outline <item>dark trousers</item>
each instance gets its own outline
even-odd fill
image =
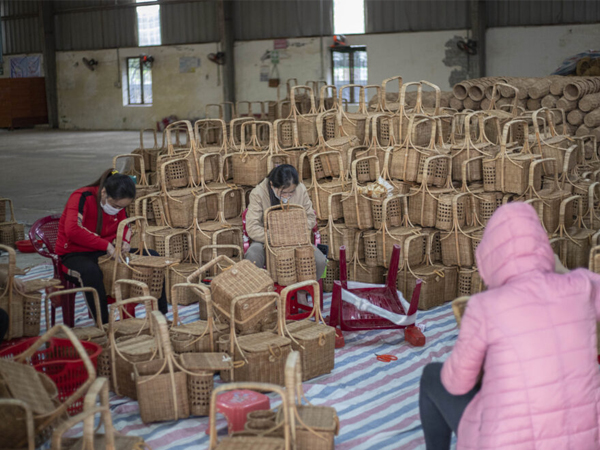
[[[5,310],[1,309],[0,310],[0,342],[1,344],[4,338],[4,337],[8,331],[9,327],[9,318],[8,314]]]
[[[420,383],[419,404],[420,414],[427,450],[444,450],[450,448],[452,432],[457,433],[459,423],[464,411],[469,403],[480,389],[479,384],[465,395],[456,396],[449,393],[442,384],[441,377],[442,363],[429,363],[424,369]]]
[[[99,297],[102,323],[108,323],[108,310],[107,297],[104,286],[103,278],[103,274],[98,264],[99,257],[106,255],[106,251],[97,251],[95,252],[89,252],[71,253],[61,256],[62,263],[70,270],[70,274],[65,276],[67,280],[77,285],[81,286],[94,288],[97,292]],[[161,296],[158,300],[158,309],[165,315],[168,311],[164,284]],[[93,296],[91,293],[86,293],[86,300],[95,319],[96,314]],[[157,252],[153,250],[149,250],[149,254],[153,256],[158,256]],[[132,254],[137,250],[131,249]]]

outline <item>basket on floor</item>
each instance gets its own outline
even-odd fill
[[[280,301],[278,308],[286,312],[286,302],[289,292],[311,286],[315,296],[313,300],[313,308],[308,318],[298,321],[283,321],[283,334],[291,339],[292,349],[300,353],[303,382],[331,372],[334,367],[335,338],[336,334],[335,328],[326,325],[322,316],[320,308],[320,292],[318,283],[314,280],[299,283],[285,288],[280,294]]]
[[[24,281],[22,288],[17,288],[15,281],[15,276],[17,272],[16,259],[16,252],[11,246],[0,245],[0,250],[7,252],[9,260],[7,268],[6,279],[4,286],[0,288],[0,308],[7,312],[9,318],[8,329],[5,338],[9,340],[24,337],[31,337],[38,336],[40,332],[40,327],[42,303],[42,295],[39,291],[46,288],[59,285],[61,281],[53,279]]]
[[[239,332],[247,332],[260,330],[263,323],[267,321],[271,312],[275,309],[275,304],[259,297],[250,298],[243,302],[237,302],[235,310],[235,318],[231,320],[230,312],[235,298],[248,294],[267,293],[275,291],[273,281],[266,270],[257,268],[251,261],[246,260],[236,263],[224,255],[221,255],[204,266],[198,269],[197,273],[203,273],[215,265],[226,262],[231,268],[214,277],[211,283],[211,294],[216,316],[223,322],[230,324],[234,321]]]
[[[160,348],[160,358],[144,362],[138,362],[133,365],[133,370],[138,397],[140,415],[143,423],[149,423],[182,419],[189,417],[190,413],[189,409],[187,385],[187,370],[183,369],[176,359],[171,346],[166,318],[159,311],[153,311],[151,317],[157,338],[157,344]]]
[[[175,353],[179,354],[199,352],[214,352],[216,347],[216,343],[220,336],[228,332],[228,325],[220,323],[215,323],[210,292],[209,288],[201,284],[187,283],[183,283],[172,286],[173,310],[173,321],[169,329],[171,344]],[[205,319],[184,324],[180,319],[176,293],[178,291],[189,291],[197,297],[197,301],[204,304],[205,315]]]
[[[233,359],[233,372],[230,379],[221,372],[221,377],[226,381],[250,381],[270,383],[284,385],[284,372],[285,360],[291,351],[291,340],[284,336],[281,323],[283,314],[281,310],[277,308],[277,332],[265,331],[253,334],[247,334],[238,336],[235,330],[238,326],[237,320],[230,325],[229,354]],[[279,300],[279,295],[273,292],[243,295],[232,300],[229,317],[235,317],[236,306],[259,300],[265,306],[275,306]]]

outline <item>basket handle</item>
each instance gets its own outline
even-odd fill
[[[462,188],[463,192],[465,192],[469,191],[467,182],[468,178],[467,173],[469,164],[476,161],[485,159],[487,157],[483,155],[482,155],[467,160],[463,162],[462,163],[461,167],[462,183]]]
[[[176,138],[179,142],[179,133],[181,130],[185,130],[186,137],[187,141],[186,143],[190,145],[190,151],[193,151],[195,149],[193,136],[194,136],[193,129],[190,121],[186,120],[181,120],[172,123],[168,125],[165,129],[166,138],[167,144],[167,149],[168,155],[174,155],[175,151],[174,150],[171,134],[173,131],[177,131]]]
[[[34,422],[33,413],[29,405],[23,401],[14,399],[4,398],[0,398],[0,411],[6,407],[10,408],[13,407],[17,407],[23,409],[25,416],[25,424],[27,436],[26,441],[28,443],[23,445],[23,449],[27,448],[27,450],[35,450],[35,441]]]
[[[231,111],[231,120],[238,118],[236,109],[234,103],[230,101],[226,101],[221,103],[222,107],[223,105],[223,110],[225,113],[225,107],[229,107]]]
[[[582,197],[578,195],[573,195],[563,200],[560,205],[559,212],[559,226],[561,230],[560,237],[563,237],[562,232],[565,227],[565,221],[566,205],[578,199],[580,200],[579,205],[580,210],[583,206],[581,201]]]
[[[106,449],[114,448],[114,437],[115,433],[110,412],[109,399],[108,380],[103,377],[98,377],[91,386],[86,395],[84,401],[84,412],[70,418],[58,426],[53,433],[52,438],[52,450],[62,450],[62,439],[64,434],[75,425],[83,421],[84,426],[83,438],[84,442],[83,448],[93,449],[95,436],[94,423],[95,414],[101,413],[102,417],[101,421],[104,425],[105,429]],[[98,399],[100,400],[100,407],[95,406]]]
[[[188,248],[191,252],[192,247],[191,234],[188,230],[183,230],[173,229],[173,232],[169,234],[165,237],[165,257],[171,258],[170,253],[170,240],[175,237],[180,235],[184,235],[184,238],[187,237],[188,244]],[[185,260],[188,255],[183,254],[182,260]]]
[[[500,86],[508,88],[514,91],[514,97],[512,97],[511,114],[515,118],[518,114],[518,101],[519,91],[516,87],[509,84],[503,83],[494,83],[492,91],[492,95],[489,108],[488,110],[492,110],[495,107],[498,95],[498,87]]]
[[[421,85],[426,85],[434,89],[435,93],[435,106],[433,114],[434,116],[438,116],[440,114],[441,96],[441,91],[439,87],[439,86],[425,80],[420,80]]]
[[[375,172],[376,176],[373,182],[377,182],[380,174],[379,159],[377,156],[367,156],[356,159],[352,162],[351,168],[352,178],[352,183],[355,189],[358,185],[357,166],[360,162],[369,161],[374,161],[375,165]]]
[[[241,129],[241,152],[245,152],[247,143],[245,137],[246,130],[246,126],[250,125],[252,126],[251,133],[251,139],[250,143],[256,147],[260,147],[257,132],[257,125],[266,126],[268,130],[269,136],[269,142],[267,152],[272,154],[274,147],[273,124],[267,121],[255,121],[242,122]]]
[[[120,158],[126,158],[139,159],[140,169],[140,179],[138,185],[141,186],[148,186],[148,184],[146,176],[144,159],[143,155],[135,153],[130,153],[128,154],[123,154],[115,156],[113,159],[112,167],[116,169],[117,165],[117,160]]]
[[[209,417],[210,429],[210,433],[209,450],[215,450],[218,444],[218,440],[216,426],[216,414],[217,410],[216,405],[217,396],[222,393],[233,390],[253,390],[265,392],[273,392],[279,395],[282,400],[282,407],[284,419],[284,432],[285,450],[291,450],[290,425],[290,414],[288,400],[288,396],[283,387],[271,384],[252,382],[236,382],[218,386],[214,389],[211,396]]]
[[[193,280],[197,278],[210,269],[218,264],[222,262],[226,262],[230,265],[234,265],[235,263],[234,261],[225,255],[219,255],[219,256],[206,264],[202,266],[195,271],[187,277],[186,281],[189,283],[193,283]]]
[[[234,187],[223,190],[220,195],[220,208],[222,215],[222,220],[227,224],[227,219],[225,216],[225,200],[226,196],[232,193],[235,195],[236,192],[239,193],[241,201],[241,208],[236,216],[237,217],[241,217],[246,208],[246,201],[245,194],[243,188],[239,187]]]
[[[417,86],[417,100],[414,108],[413,109],[413,113],[422,113],[422,84],[419,82],[410,82],[408,83],[404,83],[401,88],[400,93],[399,115],[401,116],[401,122],[402,120],[402,116],[406,115],[406,91],[409,87],[413,86]]]
[[[157,132],[156,128],[143,128],[141,129],[140,130],[140,148],[141,150],[145,150],[144,143],[144,132],[147,131],[153,131],[154,145],[153,149],[157,149],[158,147]]]
[[[222,117],[218,119],[203,119],[197,120],[194,124],[194,134],[196,142],[196,147],[200,149],[204,147],[202,142],[200,130],[203,126],[210,126],[213,124],[219,124],[221,131],[221,142],[222,150],[225,150],[226,146],[227,136],[226,124]],[[221,105],[206,105],[209,106],[217,106],[221,108]]]
[[[292,147],[288,148],[296,148],[300,147],[298,135],[297,125],[294,119],[285,118],[283,119],[276,119],[273,123],[273,139],[276,153],[284,150],[279,140],[279,130],[280,126],[286,123],[291,124],[292,128]]]
[[[208,119],[209,115],[209,112],[210,108],[217,108],[218,110],[218,119],[224,120],[224,114],[223,105],[221,104],[206,104],[205,107],[205,115]]]
[[[381,223],[382,223],[381,227],[382,229],[386,228],[387,220],[387,209],[389,202],[398,199],[402,202],[402,215],[404,219],[402,224],[406,226],[407,223],[412,226],[410,223],[408,215],[408,204],[407,200],[408,196],[405,194],[396,194],[389,197],[387,197],[383,200],[382,209],[382,219]]]
[[[173,321],[171,327],[176,327],[179,323],[178,300],[175,294],[177,290],[187,288],[193,290],[196,295],[207,304],[207,321],[213,319],[213,310],[212,306],[211,293],[209,288],[200,283],[197,284],[193,283],[179,283],[171,286],[171,297],[173,316]],[[211,332],[211,343],[212,341],[212,330]]]
[[[524,119],[514,119],[507,122],[504,126],[500,145],[501,149],[500,154],[507,156],[508,154],[507,150],[507,146],[508,134],[512,126],[518,123],[522,123],[524,127],[524,136],[525,136],[523,148],[521,153],[530,153],[529,145],[529,141],[527,137],[529,134],[529,126],[528,122]]]
[[[246,359],[244,352],[239,346],[237,339],[235,328],[237,322],[242,324],[253,318],[272,304],[277,305],[279,301],[279,295],[274,292],[262,292],[260,293],[250,294],[239,296],[233,299],[230,305],[230,309],[229,314],[217,305],[215,306],[229,319],[230,335],[230,355],[235,355],[235,351],[236,345],[241,356]],[[235,315],[235,308],[238,303],[247,300],[251,300],[254,299],[261,299],[265,300],[261,304],[261,308],[251,316],[243,321],[236,320]],[[281,326],[281,316],[284,312],[276,308],[277,310],[277,334],[280,336],[284,336]],[[232,380],[233,378],[233,371],[232,373]]]
[[[402,145],[406,145],[410,144],[411,146],[416,147],[416,146],[413,142],[413,135],[416,131],[419,125],[430,122],[431,124],[431,130],[430,141],[427,148],[434,149],[435,145],[437,125],[438,125],[436,119],[432,117],[421,114],[414,114],[410,116],[407,129],[407,135],[402,144]],[[402,129],[400,125],[400,131]],[[415,122],[416,118],[418,120]]]
[[[427,189],[427,181],[428,177],[429,165],[434,161],[438,159],[447,159],[451,165],[451,155],[446,155],[440,154],[442,155],[436,155],[425,158],[424,168],[423,166],[422,185],[423,189]],[[452,176],[450,167],[447,174],[447,179],[445,185],[447,187],[452,187]]]
[[[398,111],[393,111],[387,108],[387,100],[386,96],[387,92],[387,84],[393,81],[398,80],[398,93],[399,97],[402,89],[403,78],[400,76],[396,76],[389,78],[383,80],[381,86],[381,107],[382,111],[387,112],[394,114],[398,114]]]
[[[307,91],[309,97],[310,103],[310,111],[306,114],[316,114],[316,106],[315,101],[314,92],[312,88],[306,85],[295,85],[290,90],[290,99],[292,112],[295,119],[300,115],[300,111],[298,110],[298,106],[295,99],[296,97],[296,91],[302,89]]]
[[[542,159],[537,159],[531,162],[529,169],[528,184],[528,189],[535,193],[536,191],[534,186],[535,180],[535,170],[538,165],[548,162],[548,163],[552,163],[554,169],[553,172],[554,174],[553,179],[554,187],[553,191],[559,190],[558,188],[557,162],[555,158],[546,158]]]
[[[96,370],[90,359],[88,354],[82,344],[69,327],[62,325],[55,325],[37,340],[26,350],[22,353],[14,358],[14,361],[18,363],[24,363],[35,354],[35,352],[60,332],[62,336],[64,334],[74,347],[76,353],[81,360],[88,376],[86,380],[63,402],[52,413],[43,416],[43,423],[38,425],[37,429],[43,429],[56,418],[60,416],[66,412],[68,407],[84,395],[92,384],[96,378]]]
[[[188,182],[187,187],[193,186],[193,173],[191,163],[187,158],[184,157],[180,158],[175,158],[161,164],[160,169],[160,179],[159,181],[163,194],[167,195],[168,185],[168,180],[166,174],[166,168],[168,165],[184,161],[187,169],[187,174]],[[166,210],[168,211],[168,207]]]
[[[315,166],[315,162],[316,158],[318,158],[331,155],[337,157],[339,166],[339,174],[337,179],[343,183],[344,179],[343,160],[340,152],[336,151],[328,151],[324,152],[320,152],[316,153],[311,156],[311,169],[312,177],[313,181],[317,181]]]
[[[212,257],[213,259],[218,257],[218,250],[223,249],[230,249],[235,251],[238,256],[239,260],[238,262],[242,261],[243,257],[243,251],[242,247],[238,245],[228,244],[209,244],[211,245],[206,245],[200,248],[200,250],[198,254],[199,258],[199,263],[202,264],[203,262],[203,257],[204,252],[208,250],[212,250]],[[238,242],[242,243],[243,237],[242,232],[238,229],[239,234],[238,237]],[[212,269],[213,276],[216,275],[216,271],[217,267],[215,265]],[[222,230],[214,234],[225,231],[230,231],[228,230]]]
[[[146,244],[146,221],[144,217],[131,217],[120,222],[117,229],[115,251],[116,256],[112,262],[113,266],[112,281],[116,282],[117,265],[119,261],[126,264],[127,263],[123,260],[122,249],[122,244],[126,226],[133,223],[138,222],[140,223],[140,242],[142,246],[139,250],[140,254],[144,250],[148,251]]]
[[[319,108],[318,112],[323,112],[327,111],[325,103],[327,92],[327,90],[331,90],[332,94],[333,95],[329,98],[333,98],[333,105],[332,110],[336,110],[338,105],[337,100],[337,88],[335,85],[331,85],[325,84],[320,89]]]
[[[314,280],[309,280],[293,284],[284,288],[279,295],[279,300],[277,306],[278,310],[282,310],[282,313],[277,315],[281,322],[279,326],[281,330],[291,338],[293,338],[286,325],[285,316],[287,297],[290,292],[308,287],[312,287],[314,292],[313,303],[313,308],[309,316],[302,320],[310,321],[313,317],[317,324],[321,323],[325,324],[320,307],[320,288],[318,282]]]
[[[10,211],[10,221],[8,222],[15,222],[15,218],[13,204],[12,200],[7,198],[0,198],[0,202],[8,203]],[[1,219],[3,223],[5,219],[5,217],[0,218]]]
[[[201,156],[198,160],[199,165],[198,172],[198,176],[200,184],[203,188],[206,188],[206,178],[205,174],[206,160],[216,159],[217,163],[218,172],[217,177],[218,182],[224,183],[223,174],[223,156],[219,153],[206,153]]]
[[[56,291],[51,293],[45,297],[45,308],[46,326],[51,323],[49,315],[49,303],[53,298],[58,296],[65,295],[90,292],[93,296],[96,313],[96,327],[104,332],[104,330],[101,319],[99,297],[96,289],[89,287],[82,287],[78,288]]]

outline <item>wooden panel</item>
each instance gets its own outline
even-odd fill
[[[38,78],[16,78],[0,79],[0,127],[26,127],[35,125],[48,123],[48,117],[46,100],[45,79],[38,76]]]

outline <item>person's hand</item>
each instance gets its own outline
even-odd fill
[[[129,253],[131,249],[131,245],[128,242],[124,241],[122,243],[122,253]]]
[[[111,258],[115,258],[116,254],[116,250],[114,246],[113,245],[109,243],[108,247],[107,248],[107,253]]]

